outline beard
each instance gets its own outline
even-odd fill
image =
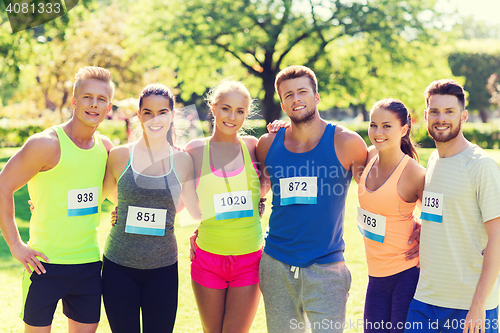
[[[439,132],[434,130],[432,126],[428,126],[428,132],[435,142],[447,142],[457,137],[461,130],[461,121],[460,123],[459,121],[458,126],[454,127],[452,124],[450,127],[450,131],[449,133],[445,135],[439,134]]]
[[[304,124],[311,121],[311,120],[315,118],[316,113],[316,109],[310,109],[312,110],[308,110],[307,113],[301,115],[295,116],[291,116],[289,117],[291,121],[292,122],[296,125],[299,125]]]

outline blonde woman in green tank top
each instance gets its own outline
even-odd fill
[[[193,179],[194,172],[192,159],[188,154],[174,147],[174,96],[166,86],[158,84],[145,86],[140,96],[138,116],[142,129],[142,137],[136,142],[113,148],[110,152],[106,171],[107,175],[106,179],[117,189],[110,200],[118,205],[117,222],[110,231],[104,251],[102,279],[103,283],[103,300],[112,332],[140,332],[140,316],[142,312],[142,327],[144,333],[172,332],[176,316],[178,291],[177,248],[173,227],[176,211],[181,199],[193,218],[199,221],[200,212]]]
[[[248,332],[254,319],[260,299],[260,291],[258,285],[258,268],[262,251],[263,239],[258,208],[261,195],[259,176],[255,168],[257,138],[250,136],[239,136],[238,132],[243,126],[252,106],[252,100],[247,89],[242,83],[231,80],[224,80],[210,92],[207,100],[214,119],[214,132],[210,138],[194,140],[187,144],[186,151],[193,157],[195,173],[197,180],[197,193],[200,201],[202,220],[197,232],[191,239],[191,266],[192,286],[197,303],[204,332],[216,332],[229,331]]]

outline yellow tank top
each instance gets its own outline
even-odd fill
[[[94,134],[94,146],[89,149],[81,149],[75,145],[60,126],[51,127],[58,136],[61,152],[60,159],[55,167],[47,171],[40,172],[28,182],[28,191],[35,208],[30,221],[30,247],[43,253],[49,258],[51,264],[79,264],[100,261],[100,256],[96,229],[99,223],[102,184],[104,176],[107,158],[107,151],[99,137]]]
[[[260,181],[246,146],[240,138],[240,143],[243,154],[244,166],[239,170],[225,173],[226,178],[218,174],[218,170],[212,170],[210,163],[210,140],[205,141],[201,171],[199,177],[196,191],[198,195],[202,214],[202,218],[198,232],[197,244],[202,250],[221,255],[240,255],[257,251],[262,247],[263,239],[261,225],[258,210],[258,206],[260,198]]]

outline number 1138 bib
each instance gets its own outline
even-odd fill
[[[421,214],[420,219],[433,222],[442,223],[443,203],[443,194],[441,193],[432,192],[428,191],[424,191],[423,194]]]

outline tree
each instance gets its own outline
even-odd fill
[[[30,57],[32,54],[32,48],[35,43],[29,32],[23,31],[16,34],[11,34],[9,26],[9,21],[0,19],[0,102],[0,106],[4,105],[12,96],[16,91],[20,82],[22,69],[30,63]]]
[[[322,104],[343,108],[355,106],[363,112],[364,120],[369,120],[367,111],[378,100],[391,97],[402,100],[409,109],[415,111],[414,118],[422,117],[424,107],[422,95],[427,85],[435,79],[451,77],[452,73],[447,64],[447,59],[442,55],[448,53],[446,45],[435,46],[430,43],[416,40],[408,41],[400,37],[394,37],[397,47],[393,48],[392,52],[382,45],[382,41],[372,38],[366,38],[355,40],[348,38],[341,39],[333,43],[322,61],[317,63],[316,68],[321,68],[318,72],[318,78],[325,84],[322,90],[328,92],[322,94]],[[445,36],[436,35],[436,44],[440,44]]]
[[[496,72],[500,72],[500,53],[491,54],[486,53],[458,52],[454,52],[449,55],[448,60],[451,69],[454,75],[461,76],[465,76],[466,80],[463,88],[468,92],[468,108],[471,110],[478,110],[481,118],[483,122],[487,123],[489,118],[490,96],[488,91],[486,85],[491,74]]]
[[[488,79],[486,87],[488,91],[491,96],[490,100],[490,103],[495,105],[500,108],[500,77],[498,73],[493,73]]]
[[[279,118],[281,111],[274,94],[274,82],[276,74],[287,64],[295,63],[304,64],[314,69],[317,63],[324,58],[327,47],[334,41],[345,36],[359,38],[369,33],[374,35],[387,50],[396,47],[392,41],[394,36],[402,35],[405,39],[415,39],[425,31],[421,13],[432,13],[433,0],[406,0],[376,0],[361,2],[334,0],[224,0],[214,1],[206,0],[170,1],[150,0],[150,3],[141,3],[142,10],[148,11],[141,16],[147,17],[152,26],[147,28],[148,33],[167,43],[169,51],[177,55],[177,59],[171,60],[172,68],[177,69],[177,78],[181,84],[181,89],[187,97],[194,91],[203,91],[206,87],[206,76],[200,74],[217,72],[226,75],[226,64],[234,70],[235,64],[242,66],[249,75],[259,79],[263,93],[262,99],[264,118],[269,121]],[[295,50],[300,48],[303,52],[297,56]],[[204,81],[197,76],[204,76]]]
[[[135,41],[131,40],[125,22],[127,15],[117,3],[97,10],[89,10],[80,6],[71,11],[66,18],[67,22],[61,23],[59,19],[49,24],[44,25],[43,31],[38,31],[35,48],[31,50],[32,61],[31,78],[27,88],[31,92],[26,98],[26,90],[18,91],[17,100],[24,100],[28,99],[36,101],[39,111],[48,108],[60,111],[61,122],[70,115],[63,112],[70,107],[75,72],[81,67],[91,65],[99,66],[109,69],[112,74],[112,78],[116,86],[115,99],[123,99],[132,96],[136,97],[144,85],[145,77],[157,77],[154,69],[146,68],[149,64],[142,60],[145,51],[138,46],[134,46]]]

